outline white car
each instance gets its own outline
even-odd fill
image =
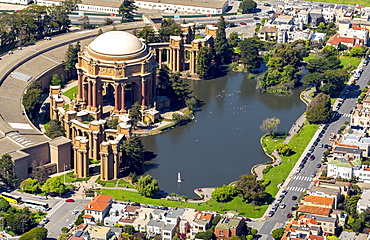
[[[280,206],[281,209],[284,209],[286,206],[285,202],[284,204],[283,202]]]
[[[73,210],[72,213],[74,215],[78,214],[79,212],[79,210]]]

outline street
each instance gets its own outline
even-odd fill
[[[326,148],[320,148],[319,144],[329,144],[329,137],[330,133],[337,133],[341,126],[343,126],[345,121],[350,122],[350,111],[353,110],[353,106],[357,104],[357,99],[363,88],[367,86],[367,81],[370,75],[370,68],[366,66],[360,78],[350,91],[347,97],[339,110],[334,112],[335,118],[323,135],[323,136],[312,154],[316,156],[313,161],[307,160],[307,162],[302,170],[291,178],[285,181],[290,181],[286,189],[288,192],[282,202],[286,204],[286,206],[283,210],[279,208],[273,216],[268,218],[264,223],[258,233],[262,235],[262,239],[272,240],[271,233],[275,228],[284,227],[287,219],[287,214],[292,212],[291,207],[292,209],[294,203],[297,203],[297,200],[292,200],[292,196],[296,196],[299,198],[303,192],[310,188],[317,176],[313,179],[312,174],[317,172],[318,168],[315,166],[321,162],[322,155],[326,150]],[[321,126],[314,136],[302,155],[296,165],[292,170],[294,174],[298,166],[309,150],[324,126]],[[346,85],[340,97],[344,96],[344,92],[350,86]],[[274,206],[275,202],[273,202],[270,206]]]

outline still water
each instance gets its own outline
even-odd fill
[[[252,166],[271,160],[264,154],[259,141],[263,133],[259,128],[264,119],[277,116],[281,121],[277,131],[288,131],[293,123],[305,110],[305,105],[299,98],[300,89],[295,91],[291,96],[280,97],[267,93],[260,93],[255,90],[256,80],[248,80],[245,74],[230,72],[226,77],[205,81],[193,81],[189,82],[196,96],[206,104],[196,114],[196,120],[188,124],[166,132],[160,135],[143,138],[145,149],[157,155],[150,163],[152,167],[147,173],[159,181],[160,188],[168,193],[174,192],[191,197],[195,197],[194,189],[201,187],[212,187],[230,183],[235,180],[242,174],[250,173]],[[178,171],[181,173],[182,183],[177,183]]]

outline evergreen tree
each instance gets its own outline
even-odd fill
[[[78,20],[80,23],[81,21],[81,28],[84,29],[88,29],[92,28],[92,24],[91,26],[88,15],[85,12],[84,15],[79,19]]]
[[[252,0],[244,0],[240,3],[239,8],[239,12],[240,10],[243,14],[245,13],[249,13],[253,11],[257,6],[257,3]]]
[[[138,122],[142,120],[142,117],[141,106],[139,102],[135,102],[132,106],[130,110],[129,111],[129,118],[131,119],[134,130],[136,127]]]
[[[216,36],[215,40],[214,45],[216,60],[217,63],[222,65],[227,64],[231,62],[231,52],[229,44],[226,37],[225,25],[225,21],[223,16],[221,16],[217,24]]]
[[[77,72],[76,73],[76,68],[75,66],[78,61],[78,53],[80,50],[81,46],[79,41],[74,45],[70,44],[66,52],[64,63],[64,70],[66,71],[68,78],[68,79],[72,77],[76,76]]]
[[[319,93],[310,103],[307,107],[306,112],[306,119],[311,123],[323,123],[327,122],[330,118],[332,113],[331,103],[329,95],[327,95],[323,93]]]
[[[62,81],[58,74],[53,74],[52,77],[51,81],[51,85],[56,86],[61,85],[62,83]]]
[[[51,120],[49,123],[49,125],[46,130],[45,132],[45,136],[46,135],[52,139],[62,136],[65,136],[65,131],[60,121],[56,120]]]
[[[0,175],[2,182],[9,186],[14,186],[17,181],[17,179],[15,175],[14,166],[13,160],[9,154],[3,154],[0,160]]]
[[[177,73],[171,75],[172,88],[176,97],[175,100],[175,105],[179,107],[184,107],[187,100],[189,99],[192,92],[190,89],[190,86],[183,80],[185,79],[180,78],[179,74],[175,74]]]
[[[125,165],[126,168],[130,168],[133,172],[141,172],[144,161],[144,147],[142,141],[137,137],[127,139],[122,145],[122,148],[126,158]]]
[[[123,15],[122,16],[121,22],[130,22],[134,21],[134,17],[133,12],[138,8],[135,4],[134,0],[123,0],[122,4],[119,7],[119,8],[118,12]]]
[[[196,72],[200,77],[201,78],[205,78],[210,75],[209,71],[211,67],[211,64],[213,56],[212,52],[212,48],[208,46],[204,46],[199,49],[196,59]]]

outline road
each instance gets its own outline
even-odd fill
[[[324,148],[316,147],[313,153],[316,158],[312,161],[308,160],[301,172],[294,174],[294,176],[286,181],[290,181],[286,189],[288,192],[282,202],[286,204],[286,209],[278,209],[274,215],[265,221],[258,233],[262,235],[262,239],[272,240],[271,231],[276,228],[284,227],[287,219],[287,214],[292,212],[291,208],[296,201],[292,200],[292,196],[296,196],[299,198],[303,192],[310,188],[313,183],[314,177],[313,179],[312,174],[317,172],[318,168],[315,166],[321,162],[322,154],[327,150]],[[357,99],[361,92],[361,90],[367,86],[367,81],[370,76],[370,67],[365,67],[363,72],[360,78],[350,91],[342,106],[339,110],[334,112],[335,117],[334,121],[330,124],[320,140],[318,147],[320,143],[329,144],[329,137],[330,133],[335,133],[343,126],[345,121],[350,121],[350,113],[356,103],[357,105]],[[309,149],[315,141],[323,126],[321,126],[305,150],[295,167],[292,171],[295,172],[299,164],[306,155]],[[344,96],[343,92],[349,88],[347,84],[340,97]],[[274,202],[270,207],[276,203]]]

